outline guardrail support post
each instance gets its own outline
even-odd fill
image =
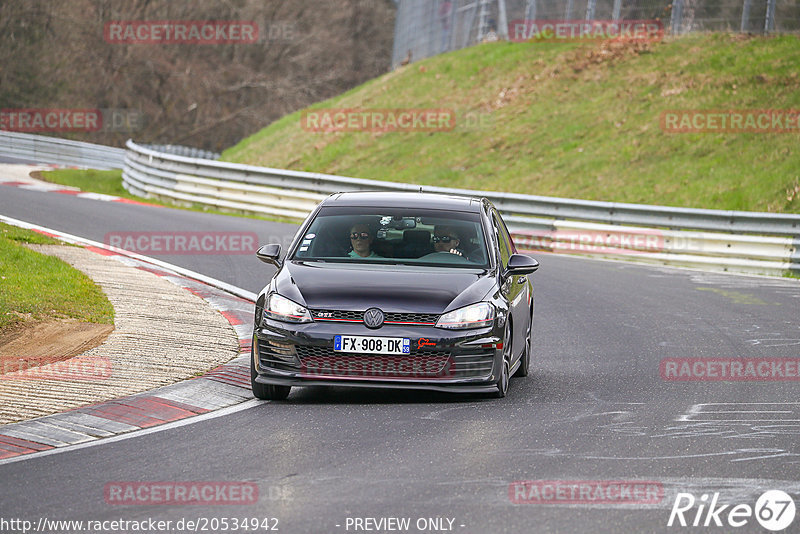
[[[790,272],[795,275],[800,276],[800,234],[794,237],[792,244],[793,251],[790,257]]]

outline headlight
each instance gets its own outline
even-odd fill
[[[479,328],[489,326],[495,318],[495,310],[494,306],[486,302],[475,304],[454,310],[441,316],[437,322],[436,327],[450,329],[464,329]]]
[[[264,310],[264,317],[286,322],[295,323],[304,323],[313,322],[309,311],[304,307],[276,293],[272,293],[267,299]]]

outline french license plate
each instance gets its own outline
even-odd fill
[[[375,354],[410,354],[410,338],[374,337],[336,335],[334,339],[334,352],[345,352]]]

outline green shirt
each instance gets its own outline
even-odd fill
[[[364,259],[369,258],[381,258],[383,257],[378,255],[373,251],[371,251],[370,255],[365,257],[360,256],[355,250],[348,252],[348,256],[354,258],[360,258]]]

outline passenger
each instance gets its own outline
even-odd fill
[[[438,225],[434,229],[434,234],[432,238],[435,252],[447,252],[461,256],[464,254],[458,248],[461,242],[458,230],[454,226]]]
[[[359,223],[354,225],[350,228],[350,237],[352,249],[348,254],[349,257],[356,258],[380,258],[381,256],[372,251],[371,247],[374,240],[374,235],[368,224]]]

